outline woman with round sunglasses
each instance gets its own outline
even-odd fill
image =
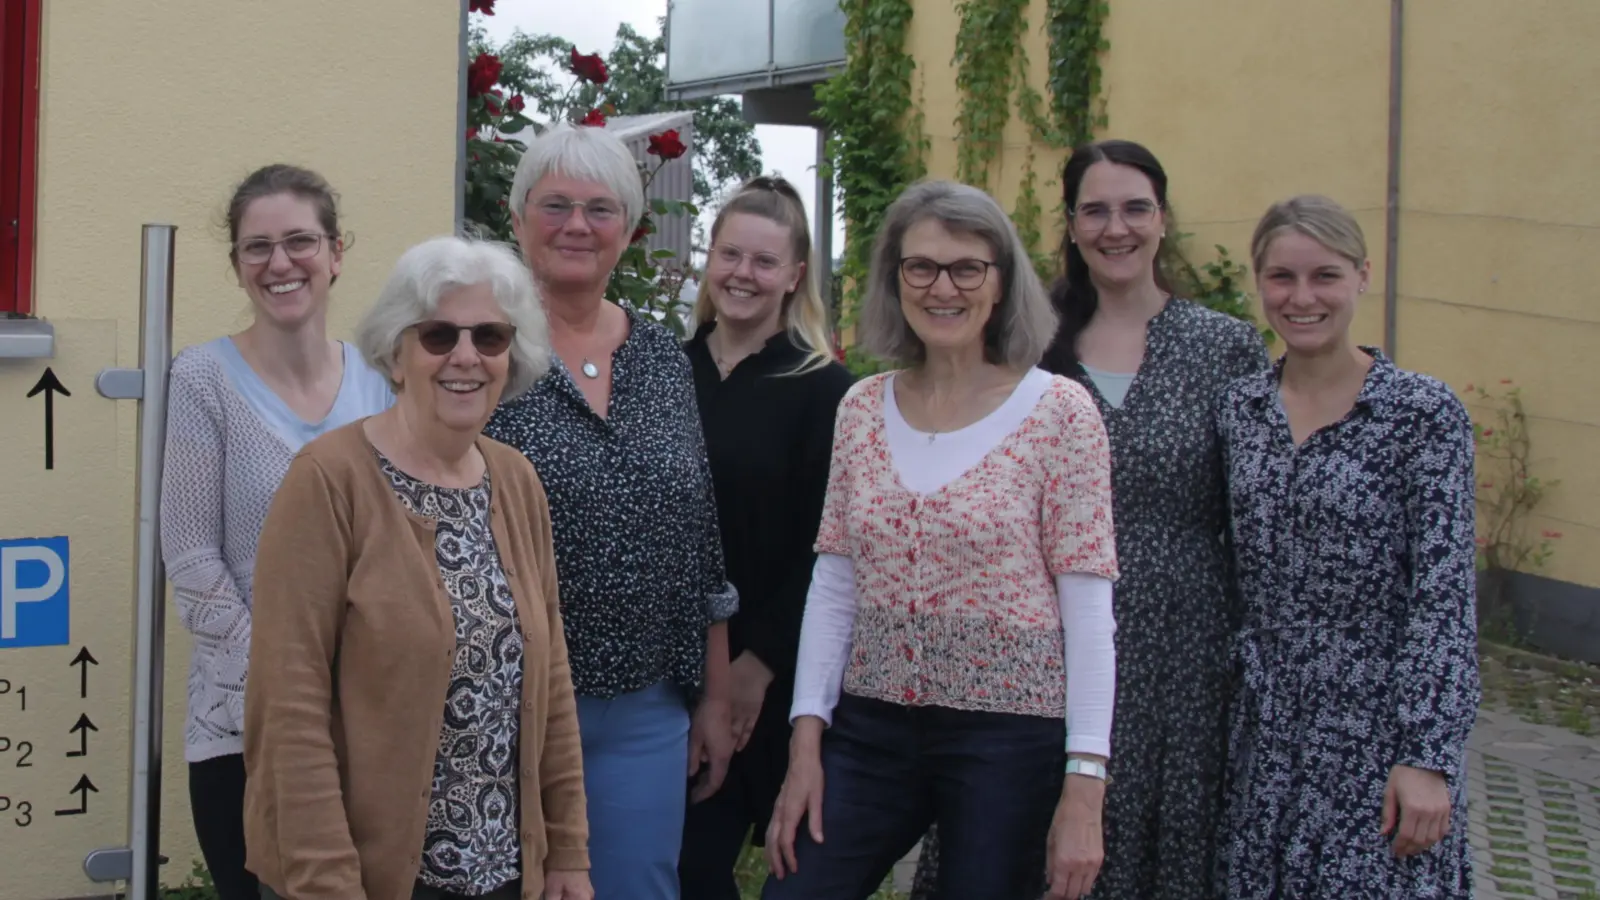
[[[596,889],[602,899],[676,900],[686,804],[717,792],[733,752],[727,621],[738,609],[738,594],[726,578],[717,512],[690,365],[678,337],[654,319],[606,298],[612,273],[643,214],[645,199],[637,161],[617,137],[600,128],[558,125],[532,141],[519,163],[510,197],[513,227],[549,314],[553,357],[550,371],[525,394],[500,406],[486,432],[523,452],[535,465],[549,494],[562,603],[583,740],[583,765]]]
[[[453,898],[591,900],[580,740],[563,632],[547,500],[538,476],[520,453],[481,434],[499,401],[527,390],[548,367],[547,326],[535,287],[509,247],[445,236],[405,252],[358,332],[366,361],[386,375],[398,398],[393,408],[327,434],[307,446],[291,465],[267,517],[259,547],[252,648],[259,668],[246,693],[247,839],[250,865],[270,897],[447,900]]]
[[[733,870],[753,826],[759,844],[786,771],[790,730],[788,714],[802,614],[816,556],[813,550],[827,484],[835,413],[853,378],[832,355],[828,309],[817,286],[808,217],[795,188],[783,178],[762,176],[745,183],[719,210],[710,229],[710,252],[694,313],[698,328],[687,345],[708,452],[729,576],[744,602],[729,622],[732,718],[736,749],[721,791],[687,808],[679,870],[682,897],[700,900],[740,900]]]
[[[222,900],[255,900],[257,881],[245,868],[243,714],[252,627],[252,580],[259,535],[269,504],[295,454],[317,436],[388,407],[394,401],[386,380],[365,363],[354,346],[327,337],[327,312],[344,253],[335,193],[319,174],[289,165],[270,165],[253,172],[236,187],[226,213],[233,273],[250,301],[253,322],[243,331],[182,350],[171,365],[160,529],[164,558],[181,624],[192,634],[185,744],[192,818],[206,864]]]
[[[789,768],[765,840],[770,877],[764,900],[865,900],[932,824],[939,825],[943,853],[934,896],[940,900],[1019,900],[1043,893],[1047,857],[1064,861],[1048,871],[1051,898],[1078,898],[1087,891],[1100,861],[1085,851],[1097,845],[1115,678],[1111,585],[1117,575],[1107,438],[1098,412],[1082,385],[1036,367],[1055,332],[1056,315],[1008,216],[988,194],[968,186],[934,180],[908,188],[888,210],[876,243],[858,332],[865,349],[903,368],[858,381],[840,405],[812,578],[799,643]]]

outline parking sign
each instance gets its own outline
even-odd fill
[[[67,537],[59,537],[0,540],[0,648],[66,645],[70,639],[70,583],[69,542]]]

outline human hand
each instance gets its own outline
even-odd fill
[[[1048,868],[1048,900],[1078,900],[1090,893],[1104,860],[1102,821],[1105,781],[1087,776],[1070,774],[1066,777],[1047,840]]]
[[[1441,840],[1450,831],[1451,803],[1447,781],[1442,773],[1396,764],[1391,770],[1384,794],[1381,824],[1381,834],[1394,836],[1393,851],[1397,857],[1408,857],[1425,852]]]
[[[735,752],[742,751],[750,739],[760,714],[767,689],[774,679],[774,672],[747,649],[731,662],[731,725]]]
[[[545,881],[544,900],[593,900],[594,893],[587,870],[552,870],[546,872]]]
[[[726,776],[729,761],[734,752],[730,705],[727,700],[708,696],[701,699],[691,721],[688,776],[693,777],[700,774],[690,794],[690,803],[698,803],[715,794],[720,788]]]
[[[815,717],[807,716],[797,720],[791,743],[788,769],[767,830],[765,853],[771,871],[778,880],[798,870],[794,846],[797,829],[802,818],[806,818],[812,839],[819,844],[823,842],[822,809],[824,778],[820,757],[820,738],[823,722]]]

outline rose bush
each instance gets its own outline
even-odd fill
[[[606,87],[610,80],[610,68],[600,53],[584,54],[572,46],[565,67],[572,80],[548,122],[537,122],[528,116],[526,98],[515,94],[507,97],[499,84],[505,66],[494,53],[480,52],[468,66],[467,80],[465,225],[481,235],[515,243],[509,206],[511,183],[525,143],[517,136],[531,131],[535,136],[558,120],[586,127],[603,127],[615,110],[606,100]],[[693,276],[689,263],[668,249],[649,250],[645,242],[662,216],[697,216],[696,206],[686,201],[652,199],[613,273],[607,291],[606,298],[654,315],[680,335],[685,331],[680,298],[685,282]],[[646,191],[662,165],[685,155],[689,149],[677,130],[650,135],[648,152],[657,162],[638,166]],[[470,11],[491,16],[495,0],[471,0]]]

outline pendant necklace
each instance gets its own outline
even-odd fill
[[[599,368],[589,359],[585,358],[581,366],[581,370],[584,375],[591,379],[599,378]]]

